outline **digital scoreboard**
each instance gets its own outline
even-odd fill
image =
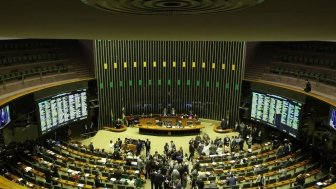
[[[251,119],[259,122],[264,123],[283,131],[288,133],[292,136],[297,137],[298,128],[300,121],[300,117],[301,113],[302,103],[294,100],[289,99],[276,95],[256,92],[252,92]]]
[[[335,107],[331,107],[330,109],[329,118],[329,126],[336,130],[336,109]]]
[[[5,106],[1,108],[0,109],[0,129],[4,128],[4,126],[6,126],[9,122],[10,124],[11,119],[10,115],[9,106],[7,106],[9,105]]]
[[[59,94],[44,100],[38,102],[38,106],[40,118],[41,134],[44,134],[53,130],[63,125],[67,124],[71,122],[82,120],[87,118],[88,114],[87,103],[87,89],[80,89],[73,91]]]

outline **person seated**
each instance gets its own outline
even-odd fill
[[[122,178],[122,173],[120,168],[119,168],[114,172],[113,177],[114,178],[118,181]]]
[[[94,182],[95,187],[98,188],[102,187],[102,184],[100,180],[99,175],[95,175]]]
[[[295,186],[302,186],[303,187],[305,183],[305,177],[301,174],[300,174],[296,177]]]

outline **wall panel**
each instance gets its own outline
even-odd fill
[[[245,51],[245,42],[205,41],[139,41],[95,40],[95,54],[96,74],[100,107],[99,127],[111,125],[112,122],[111,115],[113,111],[114,117],[121,117],[122,107],[125,107],[127,115],[132,114],[137,114],[162,113],[164,107],[169,109],[174,107],[177,113],[186,113],[191,110],[200,117],[219,120],[224,117],[228,117],[231,123],[238,119],[240,101],[241,85],[244,73]]]

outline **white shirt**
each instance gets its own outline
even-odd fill
[[[207,157],[208,155],[209,157],[210,149],[209,151],[210,147],[211,144],[207,145],[204,145],[204,147],[202,151],[202,153],[205,153]]]
[[[223,148],[219,147],[218,147],[216,151],[218,155],[219,153],[219,155],[223,154]]]

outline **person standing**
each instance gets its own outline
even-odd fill
[[[136,154],[138,157],[141,153],[142,147],[142,143],[139,139],[137,142],[136,149]]]
[[[94,184],[96,188],[102,187],[101,186],[101,182],[99,178],[99,175],[96,175],[94,179]]]
[[[170,143],[170,148],[172,152],[174,148],[176,151],[176,146],[172,140]]]
[[[221,129],[224,130],[226,129],[226,122],[224,118],[223,118],[220,125]]]
[[[309,81],[307,79],[306,81],[306,85],[304,91],[306,92],[310,92],[311,90],[311,85]]]
[[[223,141],[225,146],[230,146],[231,140],[231,139],[226,135]]]
[[[198,189],[204,189],[204,183],[201,178],[198,178],[196,181],[196,185]]]
[[[91,152],[92,154],[94,151],[94,147],[92,141],[89,145],[89,149]]]
[[[167,157],[169,152],[169,147],[168,143],[165,143],[164,148],[164,152]]]
[[[109,146],[111,150],[112,154],[113,153],[114,145],[112,140],[110,140]]]
[[[153,159],[151,155],[150,154],[147,158],[146,156],[145,165],[145,178],[147,179],[151,177],[150,173],[151,175],[152,165],[152,159]]]
[[[191,161],[193,159],[195,151],[194,144],[192,140],[190,143],[189,141],[189,152],[190,154],[188,158],[188,161]]]
[[[246,142],[248,146],[248,149],[251,149],[252,145],[252,140],[253,142],[252,135],[251,134],[246,137],[247,138]]]
[[[71,139],[72,131],[70,126],[69,126],[67,132],[67,136],[69,142]]]
[[[256,181],[255,181],[259,189],[262,189],[265,184],[265,179],[263,175],[264,174],[259,174],[256,179]]]
[[[237,182],[237,181],[233,174],[231,174],[229,179],[227,181],[228,186],[235,186]]]
[[[151,145],[151,141],[148,140],[150,139],[146,139],[145,145],[146,151],[146,155],[150,153]]]
[[[162,174],[161,175],[161,170],[158,170],[157,174],[155,175],[154,186],[155,184],[155,189],[162,189],[162,186],[164,178]]]
[[[157,172],[154,170],[153,169],[150,173],[151,188],[152,189],[156,188],[155,187],[155,181]]]

